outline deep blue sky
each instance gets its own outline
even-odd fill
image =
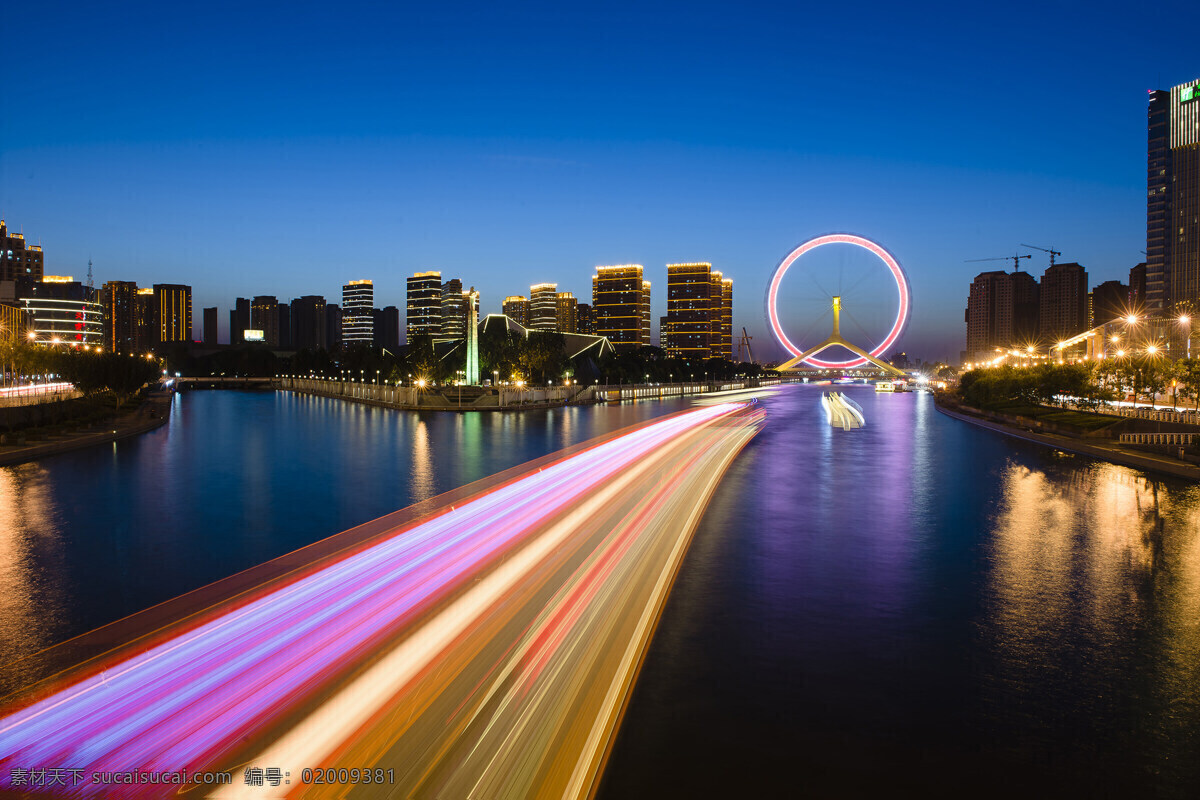
[[[197,331],[203,306],[230,307],[235,296],[323,294],[335,302],[346,279],[373,278],[378,305],[403,305],[405,276],[436,268],[482,290],[484,312],[498,311],[501,298],[548,279],[588,302],[594,264],[641,262],[654,286],[654,319],[665,312],[665,262],[706,259],[735,279],[735,325],[750,328],[759,357],[771,357],[763,318],[763,290],[778,260],[796,243],[818,233],[844,229],[874,237],[899,257],[912,279],[916,311],[903,345],[913,356],[956,359],[964,339],[963,310],[970,280],[983,266],[964,260],[1012,253],[1021,242],[1054,246],[1087,267],[1092,284],[1126,275],[1144,249],[1145,91],[1200,77],[1200,14],[1195,3],[1118,4],[1040,3],[1026,5],[784,4],[328,3],[316,9],[236,3],[79,4],[41,2],[6,5],[0,137],[0,217],[46,247],[46,272],[83,277],[90,257],[98,280],[192,283]],[[1022,261],[1040,275],[1044,260]]]

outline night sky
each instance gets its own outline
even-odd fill
[[[830,231],[859,232],[885,244],[906,266],[916,309],[903,345],[913,357],[956,359],[964,338],[963,311],[971,277],[988,266],[963,261],[1012,253],[1022,241],[1055,247],[1088,269],[1091,284],[1126,277],[1145,247],[1146,91],[1200,77],[1200,5],[1039,3],[1025,5],[783,4],[328,3],[312,9],[254,4],[81,4],[39,2],[5,4],[0,103],[0,217],[46,248],[46,273],[84,276],[91,257],[97,279],[190,283],[197,335],[203,306],[221,306],[222,327],[236,296],[322,294],[337,303],[345,280],[373,278],[377,305],[404,305],[404,277],[431,268],[481,289],[485,314],[535,282],[553,281],[588,303],[593,265],[641,262],[654,286],[654,318],[665,313],[665,262],[707,260],[735,279],[735,326],[751,330],[759,358],[771,358],[763,315],[763,290],[778,260],[804,238]],[[1021,264],[1039,276],[1047,263],[1039,253]]]

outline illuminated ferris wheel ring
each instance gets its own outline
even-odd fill
[[[767,306],[769,325],[778,342],[794,356],[800,357],[804,351],[796,346],[789,340],[780,323],[777,311],[777,296],[784,275],[792,264],[803,255],[821,246],[840,243],[858,246],[874,254],[887,266],[896,284],[899,300],[896,318],[888,334],[879,344],[869,351],[872,357],[878,358],[900,338],[907,324],[911,307],[911,297],[907,277],[896,258],[882,246],[864,237],[851,234],[838,233],[819,236],[802,243],[780,261],[768,289]],[[860,357],[849,361],[829,361],[808,357],[804,362],[822,369],[847,369],[867,364],[867,360]]]

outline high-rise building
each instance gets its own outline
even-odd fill
[[[104,346],[104,308],[97,300],[95,290],[67,276],[43,276],[41,282],[23,278],[15,281],[15,293],[31,323],[31,329],[37,340],[45,343],[100,346]]]
[[[243,343],[245,330],[252,328],[251,321],[251,301],[247,298],[235,298],[235,308],[230,310],[230,345],[237,345]]]
[[[149,287],[136,289],[136,319],[137,341],[135,350],[139,353],[151,350],[157,343],[157,308],[154,289]]]
[[[594,335],[594,318],[591,304],[581,303],[576,304],[576,325],[575,329],[577,333],[590,335]]]
[[[336,304],[326,304],[325,309],[326,333],[327,349],[332,350],[342,347],[342,315],[340,307]]]
[[[0,342],[9,342],[19,339],[24,340],[30,327],[27,317],[23,310],[22,305],[14,301],[0,301]]]
[[[577,299],[569,292],[559,292],[556,296],[556,315],[555,330],[564,333],[577,333],[576,320]]]
[[[722,277],[721,282],[722,288],[720,322],[720,337],[714,348],[714,357],[734,360],[733,343],[733,279]]]
[[[293,335],[292,347],[298,350],[328,349],[328,343],[326,325],[326,304],[323,296],[303,296],[292,301],[290,313]]]
[[[44,273],[44,254],[40,245],[26,245],[24,234],[10,232],[4,220],[0,219],[0,281],[14,281],[24,278],[34,281],[41,281]]]
[[[595,323],[595,334],[606,337],[617,352],[633,350],[649,344],[650,325],[649,306],[649,282],[642,279],[643,266],[637,264],[597,266],[593,281],[593,299],[592,306]]]
[[[445,340],[457,340],[462,339],[466,336],[467,328],[467,302],[460,279],[451,279],[442,283],[440,304],[441,314],[439,338]]]
[[[1032,276],[1024,272],[993,271],[979,274],[972,282],[965,317],[967,331],[965,352],[968,361],[975,362],[988,360],[996,356],[996,348],[1031,345],[1036,340],[1039,314],[1038,284]]]
[[[1086,269],[1077,263],[1069,262],[1051,265],[1044,273],[1039,286],[1039,303],[1040,307],[1038,333],[1040,339],[1050,343],[1056,343],[1088,330],[1089,326],[1088,305],[1088,282]]]
[[[202,340],[205,345],[214,345],[218,344],[218,307],[207,307],[203,309],[203,321]]]
[[[529,324],[530,303],[528,299],[523,296],[509,296],[504,299],[502,307],[503,314],[516,322],[522,326],[528,328]]]
[[[642,281],[640,306],[641,310],[639,324],[639,337],[641,346],[645,347],[651,345],[651,283],[647,280]]]
[[[1137,314],[1143,314],[1146,307],[1147,271],[1149,266],[1145,262],[1135,265],[1129,272],[1129,290],[1128,305],[1131,312]]]
[[[156,327],[155,332],[156,342],[160,344],[192,341],[192,326],[191,287],[186,285],[168,284],[153,284]]]
[[[1111,280],[1097,285],[1092,292],[1090,328],[1111,322],[1129,314],[1129,287],[1119,281]]]
[[[535,330],[557,330],[557,283],[542,283],[530,286],[530,315],[529,328]]]
[[[124,353],[138,352],[138,296],[136,283],[127,281],[109,281],[103,285],[100,294],[100,300],[103,306],[104,330],[103,340],[105,349],[111,352]]]
[[[354,280],[343,286],[342,291],[342,341],[345,346],[364,345],[372,345],[374,340],[373,319],[373,284],[371,280]]]
[[[263,340],[269,347],[276,348],[280,347],[280,329],[279,304],[276,296],[255,296],[251,304],[251,323],[250,328],[262,332]]]
[[[406,328],[407,341],[411,344],[415,336],[424,334],[437,339],[441,334],[441,315],[442,283],[440,271],[428,271],[415,274],[407,279]]]
[[[667,314],[660,326],[660,341],[668,357],[703,360],[709,358],[714,325],[712,310],[714,288],[720,292],[720,279],[713,281],[711,263],[710,262],[667,264]],[[719,300],[718,296],[716,325],[719,329]]]
[[[400,320],[398,306],[388,306],[381,309],[375,309],[373,313],[374,319],[374,343],[376,347],[385,348],[394,353],[398,350],[400,342]]]
[[[668,314],[660,320],[660,342],[669,357],[690,359],[731,358],[732,338],[732,279],[727,279],[708,262],[668,264],[667,306]]]
[[[277,307],[277,314],[279,329],[279,342],[278,346],[280,349],[289,350],[293,349],[293,329],[290,309],[290,305],[286,303],[279,303]]]
[[[1146,311],[1152,315],[1172,314],[1177,308],[1193,310],[1200,306],[1200,80],[1193,80],[1166,90],[1150,91],[1148,104]]]

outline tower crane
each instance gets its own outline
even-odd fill
[[[968,260],[964,263],[967,263],[993,261],[1005,261],[1012,259],[1014,263],[1014,272],[1019,271],[1019,259],[1024,258],[1029,259],[1032,255],[1026,254],[1024,255],[1017,255],[1002,257],[975,259]]]
[[[1048,253],[1050,256],[1050,266],[1054,266],[1056,256],[1062,255],[1061,251],[1054,250],[1026,244],[1021,244],[1020,246],[1038,250]]]

